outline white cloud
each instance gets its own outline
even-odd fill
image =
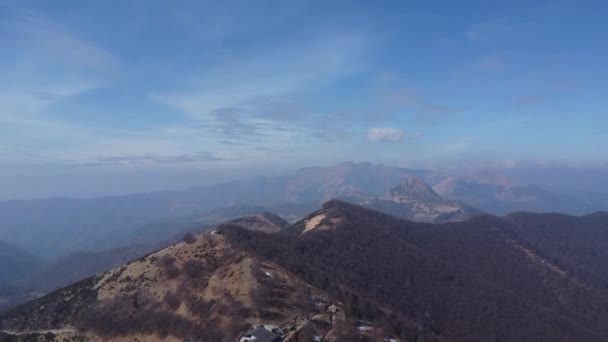
[[[371,128],[368,133],[368,140],[371,142],[397,142],[402,140],[404,136],[404,132],[400,129],[386,128]]]
[[[403,140],[407,138],[407,137],[404,131],[400,129],[390,128],[385,128],[375,127],[369,129],[367,137],[369,141],[374,143],[381,142],[398,142]],[[415,133],[411,138],[415,138],[420,137],[420,133]]]

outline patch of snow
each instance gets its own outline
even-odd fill
[[[367,332],[372,330],[372,327],[371,326],[361,325],[363,326],[359,326],[358,329],[361,332]]]

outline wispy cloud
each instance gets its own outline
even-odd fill
[[[440,153],[449,153],[447,154],[456,153],[460,153],[466,151],[472,145],[472,141],[468,140],[464,140],[460,141],[456,141],[448,143],[435,146],[435,150]]]
[[[172,164],[179,163],[207,162],[212,161],[235,161],[240,159],[236,157],[230,157],[220,156],[211,152],[196,152],[190,154],[165,156],[154,154],[130,155],[105,155],[92,158],[91,162],[96,162],[104,164],[132,164],[155,163],[163,164],[168,163]]]
[[[212,133],[230,137],[252,135],[264,135],[278,128],[294,127],[297,122],[310,121],[306,109],[286,99],[296,94],[309,93],[318,91],[328,84],[357,72],[360,68],[360,60],[365,50],[365,40],[358,36],[349,34],[328,34],[303,43],[294,43],[271,52],[267,51],[227,61],[211,68],[212,72],[204,72],[194,78],[190,75],[185,77],[190,79],[191,90],[185,91],[153,92],[149,96],[156,101],[175,107],[200,122],[199,128],[208,128]]]
[[[42,109],[55,102],[94,88],[107,85],[121,64],[110,52],[80,37],[69,29],[57,23],[42,13],[27,9],[6,7],[8,15],[0,17],[0,38],[3,42],[3,49],[10,51],[14,58],[1,61],[0,68],[4,80],[0,81],[0,99],[3,104],[3,110],[0,115],[6,118],[10,116],[20,118],[35,116]]]
[[[30,10],[19,10],[14,12],[11,17],[0,22],[0,27],[5,34],[12,35],[20,41],[16,47],[21,51],[40,53],[46,59],[56,63],[95,69],[103,71],[111,71],[119,65],[119,61],[108,51],[79,37],[68,29],[53,21],[42,13]]]
[[[294,43],[272,51],[264,51],[258,54],[227,58],[225,62],[210,68],[211,71],[202,71],[199,75],[195,70],[194,75],[183,75],[190,80],[191,90],[183,92],[151,93],[152,97],[158,100],[177,107],[194,117],[205,118],[211,111],[222,108],[248,104],[260,98],[280,96],[320,86],[356,71],[359,59],[365,48],[364,42],[360,36],[346,34],[328,35],[302,43]]]
[[[241,142],[231,141],[227,140],[223,140],[219,142],[221,143],[220,144],[232,146],[247,146],[248,144]]]
[[[12,160],[51,160],[68,163],[84,162],[97,163],[177,163],[202,159],[197,150],[217,149],[228,153],[227,159],[232,159],[236,151],[253,156],[286,149],[273,147],[335,141],[355,136],[359,123],[337,109],[327,111],[302,105],[328,87],[365,70],[365,62],[370,46],[366,34],[330,28],[310,31],[293,39],[279,43],[264,40],[254,44],[235,44],[225,41],[248,34],[240,19],[235,22],[230,10],[223,13],[224,17],[213,21],[216,32],[200,40],[188,35],[189,41],[203,46],[190,48],[194,55],[204,55],[202,59],[176,67],[159,83],[157,71],[133,63],[127,53],[120,61],[112,49],[107,49],[85,34],[90,31],[74,27],[50,14],[27,9],[11,7],[10,15],[0,17],[0,38],[7,38],[7,46],[19,57],[10,63],[0,60],[4,81],[0,81],[0,100],[4,104],[0,120],[11,124],[0,128],[0,141],[11,151]],[[24,135],[37,137],[28,140],[26,148],[41,152],[36,156],[15,152],[15,146]],[[195,29],[201,18],[195,15],[184,21],[174,16],[167,20]],[[155,81],[148,83],[129,78],[149,71]],[[133,93],[145,93],[144,101],[133,98]],[[137,129],[151,134],[142,137],[129,129]],[[152,103],[163,109],[152,108],[145,103]],[[136,92],[128,92],[129,87],[136,87]],[[118,100],[112,91],[119,91]]]
[[[384,142],[390,142],[394,143],[406,140],[410,140],[417,139],[423,136],[422,132],[417,132],[412,134],[408,134],[401,129],[392,128],[384,127],[374,127],[369,129],[367,136],[368,140],[373,143]]]
[[[334,125],[330,125],[326,127],[320,127],[315,130],[311,130],[309,135],[315,139],[324,142],[331,142],[344,141],[350,139],[356,135],[355,131],[347,127],[337,127]]]
[[[237,108],[220,108],[213,110],[210,114],[211,120],[207,123],[202,123],[194,127],[226,137],[236,139],[249,139],[253,136],[254,137],[266,136],[267,134],[263,132],[263,125],[252,120],[248,120],[243,111]]]

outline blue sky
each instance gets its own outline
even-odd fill
[[[159,182],[167,186],[187,186],[226,177],[349,160],[364,160],[397,165],[481,161],[539,160],[578,164],[603,164],[607,161],[602,147],[608,143],[608,111],[604,102],[608,85],[608,6],[602,1],[316,1],[0,1],[0,161],[5,189],[0,197],[26,197],[62,193],[59,189],[78,186],[71,179],[112,176],[119,184],[133,181],[124,174],[137,174],[148,180],[129,190],[144,190],[161,179],[180,178],[180,182]],[[54,186],[38,192],[27,184],[45,187],[50,179]]]

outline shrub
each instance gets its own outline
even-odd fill
[[[160,263],[168,279],[174,279],[178,277],[180,273],[180,269],[178,267],[175,263],[176,259],[173,256],[169,255],[165,255],[160,259]]]
[[[196,242],[196,238],[193,233],[189,232],[183,236],[183,241],[189,244]]]
[[[176,310],[181,304],[181,300],[179,296],[179,295],[172,291],[168,291],[165,295],[163,299],[163,301],[167,306],[170,310]]]

